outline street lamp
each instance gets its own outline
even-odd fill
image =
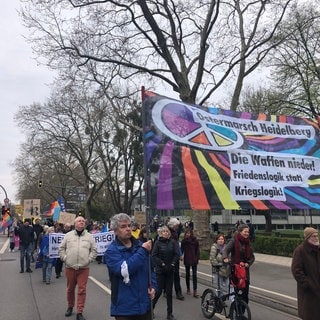
[[[5,203],[5,207],[7,207],[9,203],[9,201],[6,190],[5,189],[1,184],[0,186],[4,192],[5,196],[4,203]]]

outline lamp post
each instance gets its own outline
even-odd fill
[[[7,207],[9,203],[9,201],[6,190],[5,189],[1,184],[0,186],[3,191],[4,191],[5,197],[4,201],[5,205],[5,207]]]

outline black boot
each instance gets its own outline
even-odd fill
[[[85,320],[85,319],[82,314],[83,313],[78,313],[76,317],[76,320]]]
[[[72,315],[73,309],[72,307],[68,307],[66,311],[65,316],[68,317]]]
[[[176,298],[179,300],[183,301],[184,299],[184,297],[180,291],[178,294],[177,292]]]

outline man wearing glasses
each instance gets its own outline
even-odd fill
[[[320,259],[319,240],[318,231],[311,227],[304,228],[304,241],[294,250],[291,267],[293,276],[297,282],[298,315],[302,320],[315,320],[319,319],[320,309]]]

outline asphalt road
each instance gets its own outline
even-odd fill
[[[0,320],[18,320],[23,319],[42,320],[75,319],[75,315],[69,318],[65,318],[64,313],[66,309],[66,300],[65,295],[66,287],[64,275],[59,280],[53,277],[51,285],[47,285],[42,282],[41,270],[37,269],[31,274],[19,274],[19,251],[11,253],[3,245],[8,238],[0,235],[0,273],[1,277],[0,306]],[[256,303],[258,294],[253,292],[257,289],[258,293],[267,292],[274,297],[278,304],[281,296],[295,298],[295,284],[287,267],[269,265],[265,263],[256,262],[252,268],[252,282],[250,306],[253,320],[280,320],[297,319],[292,313],[285,310],[281,310],[274,304],[270,306],[266,301],[272,300],[264,296],[262,302]],[[109,316],[110,294],[106,265],[93,263],[91,268],[87,291],[87,300],[84,314],[87,320],[113,319]],[[200,299],[185,295],[185,301],[174,300],[174,315],[179,320],[205,319],[201,312]],[[203,263],[199,267],[199,294],[211,283],[210,277],[211,271],[209,264]],[[166,320],[166,307],[165,298],[160,298],[155,310],[155,320]],[[216,315],[213,319],[224,319],[224,316]],[[185,285],[183,277],[180,282],[185,291]],[[296,305],[293,299],[292,305]]]

